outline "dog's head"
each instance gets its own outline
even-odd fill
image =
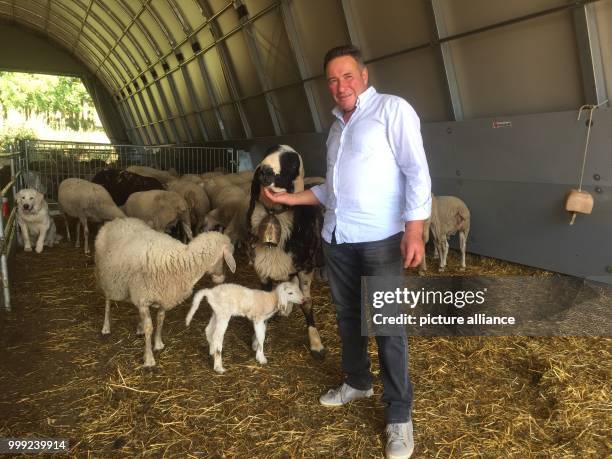
[[[30,188],[26,188],[19,191],[16,195],[16,200],[18,209],[21,213],[28,214],[37,214],[41,210],[44,199],[44,195],[36,190]]]
[[[298,277],[296,275],[292,281],[284,282],[278,285],[277,289],[279,308],[279,313],[284,316],[287,316],[291,313],[293,304],[302,304],[304,301],[304,296],[300,289]]]

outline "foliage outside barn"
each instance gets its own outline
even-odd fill
[[[79,78],[74,77],[6,72],[0,72],[0,145],[5,146],[19,140],[34,139],[110,143],[103,129],[92,100]]]

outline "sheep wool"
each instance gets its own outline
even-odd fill
[[[206,273],[219,274],[224,259],[233,273],[236,265],[233,256],[233,246],[228,237],[220,233],[213,232],[201,234],[186,245],[165,234],[156,232],[138,218],[124,218],[105,224],[99,232],[95,242],[96,266],[95,272],[99,287],[103,290],[106,300],[106,311],[102,334],[110,333],[110,301],[129,301],[139,309],[141,320],[141,328],[145,335],[145,366],[156,365],[150,347],[150,338],[153,327],[150,317],[149,306],[158,307],[158,327],[155,338],[155,349],[162,349],[161,326],[165,312],[170,310],[190,296],[196,282]]]

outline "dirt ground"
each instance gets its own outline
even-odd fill
[[[373,397],[339,409],[322,408],[316,401],[321,392],[340,383],[339,343],[329,288],[318,282],[313,292],[317,323],[328,352],[324,361],[310,357],[303,318],[299,311],[270,322],[265,347],[269,365],[258,365],[250,348],[252,330],[249,322],[235,318],[230,324],[224,342],[224,375],[215,374],[202,337],[210,309],[203,304],[189,328],[185,327],[186,304],[168,313],[164,329],[165,350],[156,353],[157,368],[143,369],[143,338],[136,336],[137,310],[127,303],[114,304],[111,317],[111,336],[101,336],[105,300],[95,286],[93,258],[64,243],[39,255],[18,251],[11,264],[13,312],[0,311],[0,437],[69,437],[71,457],[90,457],[325,458],[382,457],[384,447],[381,385],[377,378]],[[414,390],[415,458],[454,457],[578,458],[607,457],[612,446],[610,419],[611,346],[608,338],[410,338],[410,367]],[[467,274],[518,274],[543,275],[540,271],[469,255]],[[240,259],[238,271],[227,280],[257,288],[253,271]],[[375,345],[370,346],[374,372],[378,375]],[[456,269],[456,255],[451,255],[450,273]],[[206,279],[199,286],[210,285]]]

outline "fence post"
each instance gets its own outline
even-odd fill
[[[2,280],[2,284],[5,308],[7,312],[11,312],[10,295],[9,287],[8,268],[7,259],[8,249],[6,245],[7,241],[4,231],[5,209],[8,211],[8,202],[7,198],[3,196],[2,199],[2,210],[0,213],[0,242],[3,248],[2,252],[0,255],[0,265]],[[15,230],[18,230],[16,223],[15,224]]]

